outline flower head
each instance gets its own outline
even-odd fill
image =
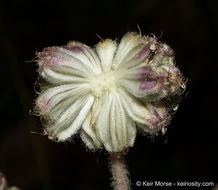
[[[122,39],[119,44],[109,39],[101,41],[94,49],[79,42],[69,42],[66,46],[58,47],[48,47],[38,54],[39,75],[50,84],[42,90],[36,101],[36,109],[38,113],[44,120],[44,128],[45,132],[49,137],[58,141],[65,141],[71,138],[74,134],[79,133],[85,144],[91,149],[105,148],[108,152],[120,152],[133,146],[138,128],[150,134],[156,134],[160,131],[164,131],[170,120],[169,108],[163,103],[165,99],[179,93],[185,85],[181,74],[178,68],[176,67],[172,49],[167,45],[158,41],[157,37],[142,36],[136,33],[127,33]]]

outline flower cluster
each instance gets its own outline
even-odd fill
[[[134,33],[128,33],[121,39],[120,43],[107,39],[97,44],[94,49],[79,42],[69,42],[66,46],[56,47],[49,47],[38,53],[38,71],[40,75],[49,85],[42,89],[36,101],[36,111],[42,117],[44,125],[44,132],[52,139],[59,141],[65,141],[71,138],[74,134],[78,133],[86,145],[91,149],[98,149],[103,148],[110,152],[121,152],[134,145],[137,130],[140,129],[150,134],[156,134],[160,131],[165,131],[170,119],[169,108],[163,103],[165,99],[180,93],[185,86],[181,73],[176,66],[172,49],[167,45],[158,41],[157,37],[144,36]]]

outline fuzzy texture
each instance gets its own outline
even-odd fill
[[[112,185],[114,188],[114,190],[130,190],[130,182],[128,176],[128,171],[126,167],[126,164],[124,159],[124,155],[115,153],[116,154],[112,153],[110,156],[110,164],[112,176]]]
[[[38,57],[37,62],[39,67],[38,71],[40,75],[47,83],[47,85],[41,85],[42,89],[36,101],[35,111],[42,119],[44,127],[44,134],[47,134],[50,139],[57,141],[68,141],[74,134],[79,133],[84,143],[92,150],[101,149],[105,149],[109,152],[120,152],[133,146],[138,128],[139,130],[155,136],[160,131],[165,132],[171,118],[169,113],[170,109],[164,102],[172,96],[178,95],[185,86],[181,72],[175,65],[175,61],[172,49],[167,45],[158,41],[156,37],[143,36],[136,33],[127,33],[119,43],[108,39],[101,41],[94,49],[79,42],[69,42],[66,46],[58,47],[49,47],[38,53]]]

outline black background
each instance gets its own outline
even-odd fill
[[[110,190],[110,175],[106,152],[99,152],[93,153],[86,151],[79,138],[75,137],[73,143],[59,144],[50,141],[45,137],[35,134],[31,134],[30,131],[36,131],[41,132],[41,124],[38,118],[29,114],[35,95],[33,87],[37,77],[36,71],[37,67],[35,63],[25,62],[34,59],[36,51],[48,46],[59,45],[64,45],[70,40],[77,40],[92,46],[99,41],[97,34],[104,38],[120,39],[127,31],[137,31],[137,23],[144,35],[153,33],[159,37],[162,33],[161,41],[166,42],[175,50],[177,64],[183,72],[184,76],[189,79],[187,89],[184,95],[178,111],[175,115],[166,136],[161,136],[153,138],[146,136],[138,135],[134,148],[131,148],[126,158],[131,176],[133,190],[144,188],[135,186],[136,180],[186,181],[218,181],[218,155],[217,112],[218,106],[217,102],[218,74],[217,60],[218,14],[218,1],[214,0],[203,1],[197,0],[132,0],[120,1],[112,0],[108,1],[94,0],[69,1],[65,0],[55,1],[33,1],[16,0],[12,1],[1,1],[0,6],[0,104],[1,108],[0,137],[0,170],[4,172],[10,185],[16,185],[23,190],[52,190],[69,189]]]

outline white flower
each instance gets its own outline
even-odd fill
[[[168,45],[160,43],[155,37],[142,36],[136,33],[127,33],[122,39],[120,43],[107,39],[97,44],[95,49],[78,42],[69,42],[66,46],[58,47],[48,47],[38,54],[39,75],[50,84],[43,89],[36,101],[37,112],[44,120],[44,128],[45,132],[49,137],[58,141],[65,141],[71,138],[74,134],[79,133],[85,144],[91,149],[105,148],[108,152],[120,152],[134,145],[137,129],[140,129],[150,134],[157,134],[160,130],[164,131],[170,120],[170,116],[166,107],[162,102],[163,98],[174,95],[180,91],[182,85],[184,86],[183,80],[179,70],[175,67],[174,62],[173,52]]]

